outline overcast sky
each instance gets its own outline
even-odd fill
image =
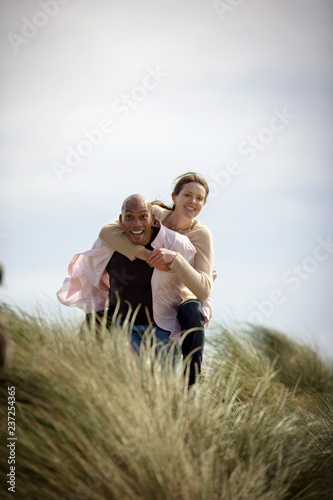
[[[26,309],[37,305],[50,313],[61,311],[69,317],[81,314],[58,303],[55,295],[67,273],[68,262],[75,253],[89,249],[104,223],[118,216],[122,200],[134,191],[169,202],[173,178],[191,169],[205,175],[212,193],[199,218],[212,231],[219,277],[214,284],[213,301],[216,321],[250,320],[277,328],[292,336],[316,342],[322,350],[333,357],[332,279],[333,275],[332,171],[332,5],[329,0],[223,1],[199,0],[165,1],[1,0],[1,77],[0,128],[1,196],[0,251],[6,275],[1,298]]]

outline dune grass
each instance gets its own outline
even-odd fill
[[[7,309],[7,315],[11,338],[11,351],[7,364],[0,374],[1,382],[1,499],[71,499],[213,500],[217,499],[240,500],[302,499],[333,498],[333,369],[331,364],[322,360],[312,348],[294,341],[281,333],[255,326],[239,325],[230,331],[222,326],[216,327],[207,340],[211,347],[200,382],[188,391],[180,370],[173,369],[170,359],[154,356],[153,350],[146,350],[138,357],[131,354],[125,329],[103,330],[98,341],[91,331],[61,320],[51,322],[42,317]],[[7,440],[7,387],[16,387],[16,494],[8,491],[5,476],[9,470]]]

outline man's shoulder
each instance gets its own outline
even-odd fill
[[[97,238],[97,239],[94,243],[92,247],[92,250],[97,249],[95,250],[100,249],[104,249],[108,246],[99,238]]]
[[[165,237],[169,237],[168,238],[180,241],[189,241],[188,237],[175,231],[170,229],[165,226],[162,226],[165,234]]]
[[[103,259],[111,256],[114,252],[114,250],[103,242],[102,240],[98,238],[94,243],[91,249],[81,252],[75,255],[74,257],[80,257],[99,259]]]
[[[188,250],[196,251],[195,247],[194,246],[191,242],[188,237],[172,230],[162,225],[163,229],[163,234],[165,242],[183,249]],[[165,244],[166,248],[168,247]]]

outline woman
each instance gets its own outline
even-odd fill
[[[197,329],[184,336],[182,343],[182,352],[185,359],[193,350],[197,349],[191,356],[189,382],[189,386],[195,382],[196,369],[200,374],[204,341],[205,314],[201,303],[210,297],[212,288],[214,254],[211,234],[205,225],[195,219],[206,202],[209,191],[208,183],[197,173],[189,172],[178,178],[172,193],[173,207],[168,207],[160,202],[152,202],[153,213],[167,228],[180,232],[188,237],[197,250],[193,267],[178,253],[162,248],[151,251],[142,246],[132,244],[123,232],[119,221],[114,221],[104,226],[100,233],[99,238],[115,250],[132,260],[139,258],[146,261],[151,267],[155,267],[163,271],[172,270],[179,278],[184,285],[183,300],[178,312],[178,319],[182,330]]]

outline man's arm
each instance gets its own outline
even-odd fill
[[[106,246],[102,241],[98,239],[90,250],[74,255],[70,262],[68,269],[69,276],[65,279],[61,288],[57,293],[58,300],[63,304],[67,306],[75,306],[89,313],[93,310],[103,310],[108,296],[109,284],[109,277],[105,270],[107,264],[113,254],[113,250]]]

